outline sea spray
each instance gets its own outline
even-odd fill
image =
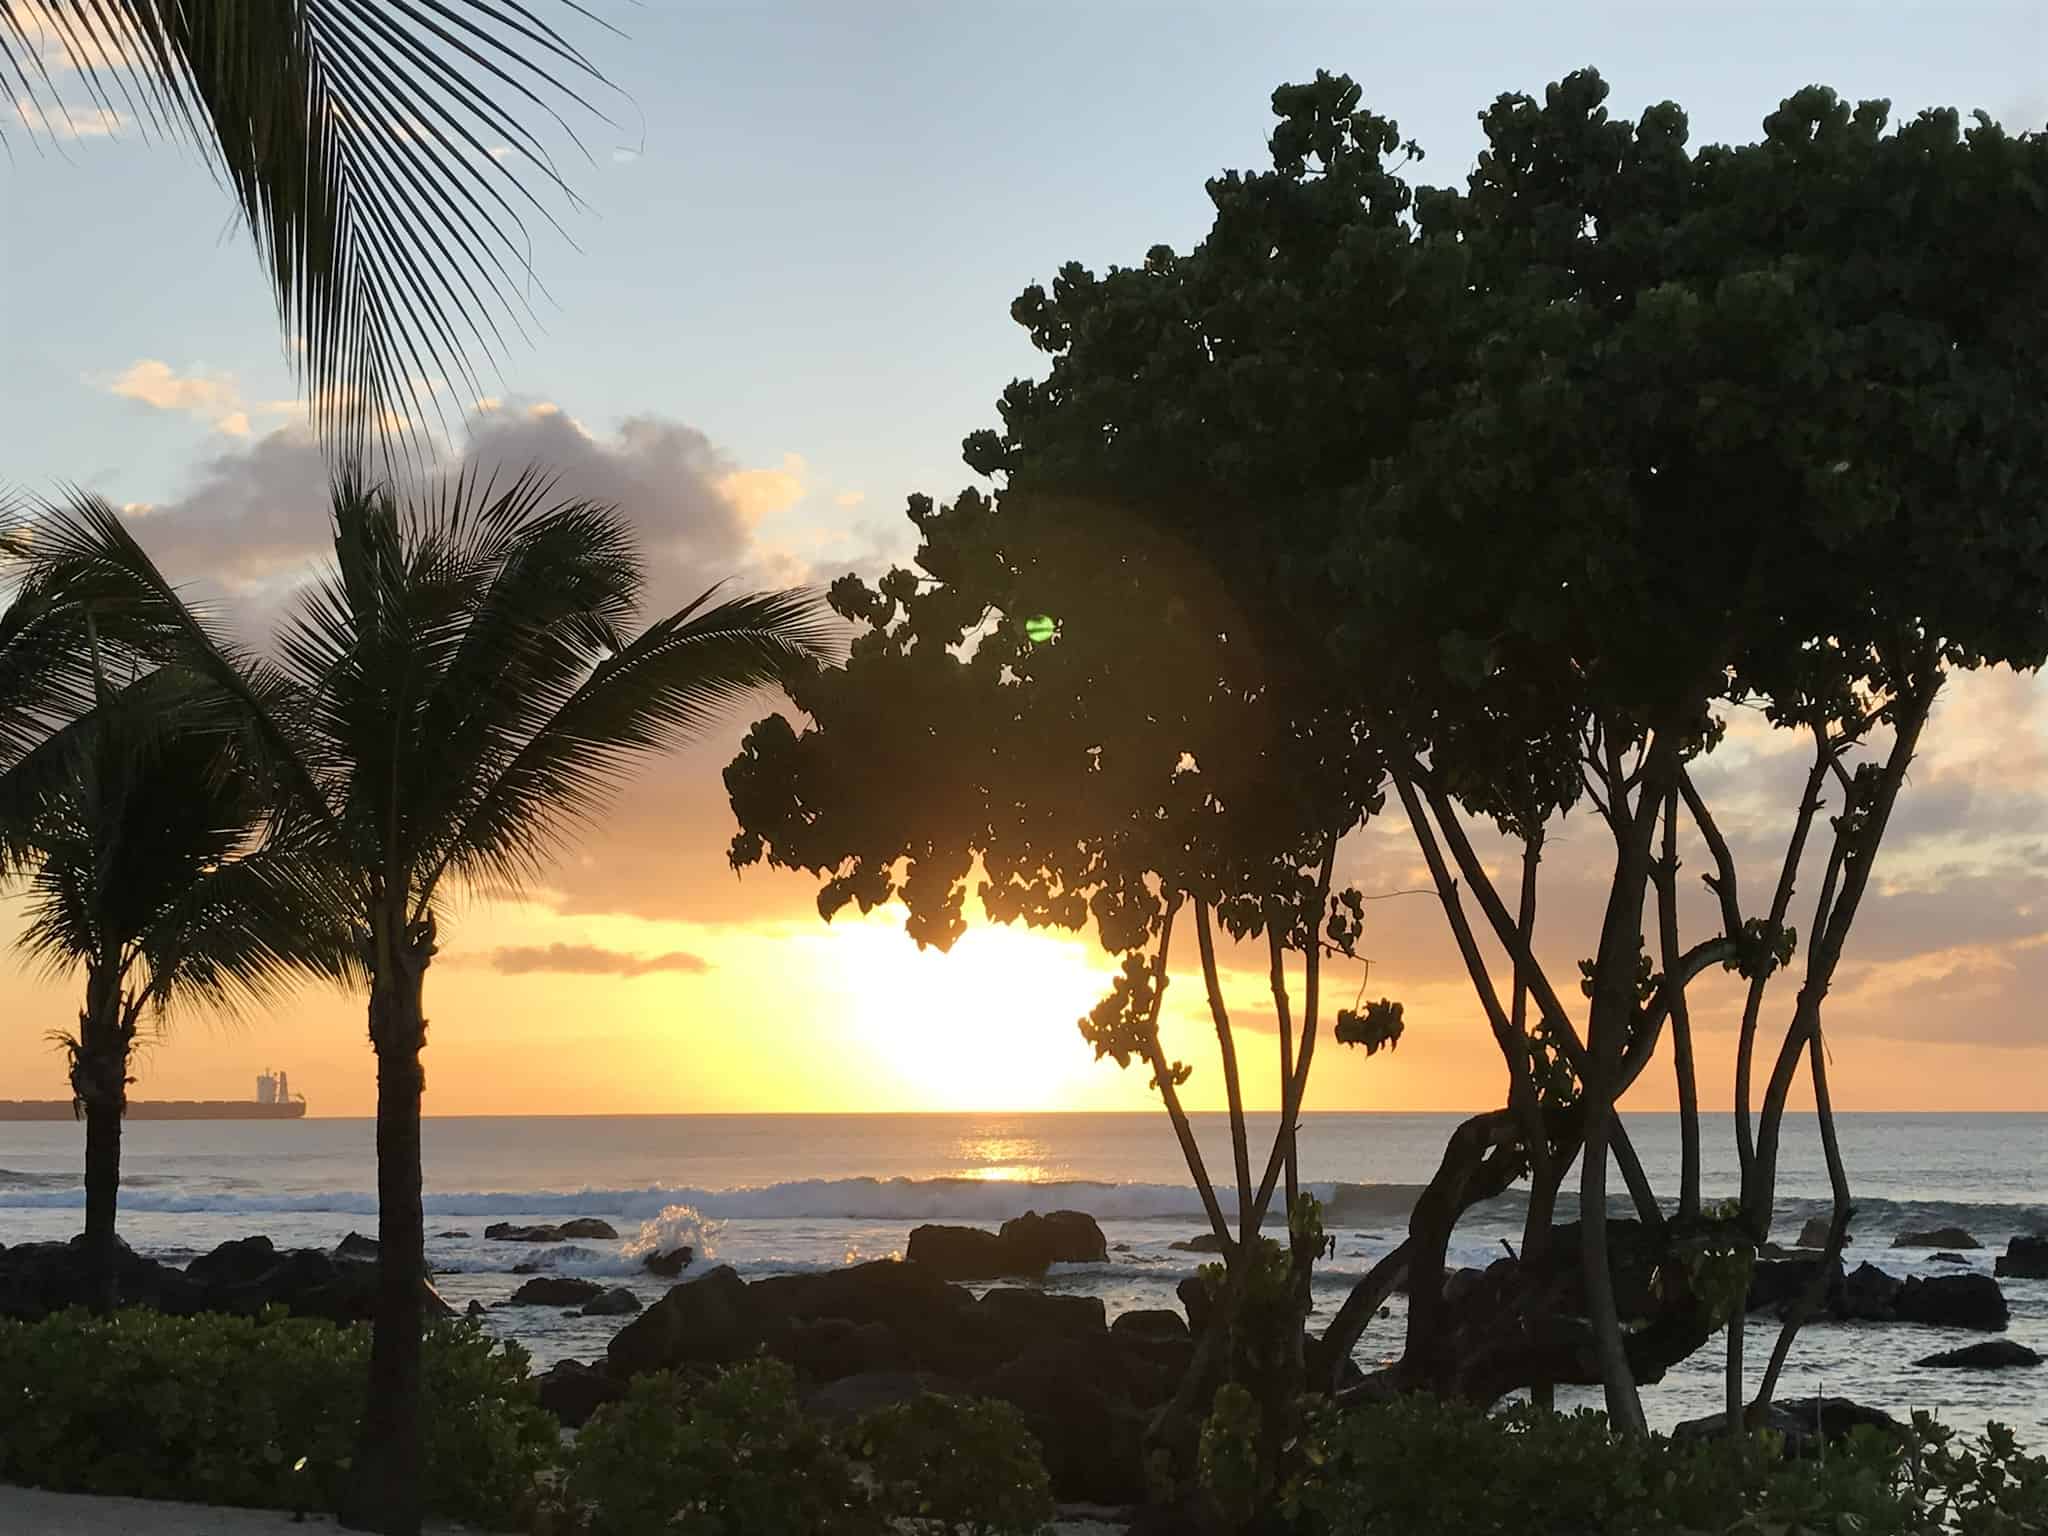
[[[693,1263],[704,1263],[714,1256],[721,1222],[705,1220],[692,1205],[672,1204],[663,1208],[658,1215],[643,1222],[637,1237],[628,1241],[622,1250],[625,1257],[637,1263],[654,1255],[670,1253],[679,1248],[689,1248],[693,1255]]]

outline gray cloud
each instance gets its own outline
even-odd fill
[[[712,967],[701,956],[679,951],[649,956],[636,955],[592,945],[555,942],[544,946],[512,946],[493,949],[485,958],[491,968],[507,976],[540,973],[607,975],[632,978],[658,973],[702,974]]]

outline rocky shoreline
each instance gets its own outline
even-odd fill
[[[1085,1212],[1058,1211],[1020,1216],[995,1231],[930,1223],[911,1230],[903,1258],[748,1280],[724,1265],[683,1277],[647,1305],[628,1288],[565,1275],[534,1274],[489,1311],[540,1307],[623,1320],[599,1360],[563,1360],[537,1379],[542,1404],[572,1430],[623,1393],[633,1376],[657,1370],[699,1374],[765,1352],[794,1369],[815,1417],[840,1424],[873,1407],[930,1392],[997,1398],[1015,1407],[1040,1441],[1058,1499],[1119,1507],[1143,1501],[1142,1442],[1147,1423],[1173,1397],[1205,1320],[1200,1282],[1183,1281],[1177,1309],[1128,1310],[1111,1321],[1101,1298],[1041,1288],[1050,1265],[1106,1262],[1110,1250],[1099,1225]],[[121,1301],[181,1316],[210,1310],[252,1316],[270,1306],[343,1324],[369,1320],[375,1302],[378,1259],[375,1241],[352,1232],[331,1250],[279,1249],[264,1235],[224,1243],[180,1268],[121,1250]],[[1866,1262],[1848,1270],[1837,1260],[1828,1268],[1815,1323],[1919,1323],[1995,1334],[2005,1329],[2010,1311],[1998,1280],[1979,1271],[1897,1278]],[[32,1320],[82,1301],[88,1293],[84,1247],[80,1241],[0,1246],[0,1317]],[[1809,1288],[1824,1255],[1794,1248],[1757,1262],[1748,1308],[1781,1313]],[[1923,1368],[1986,1369],[2039,1365],[2039,1354],[2003,1338],[1914,1359]],[[583,1218],[547,1226],[492,1225],[486,1237],[529,1244],[617,1236],[602,1219]],[[1997,1276],[2048,1279],[2048,1235],[2015,1236],[1995,1262]],[[646,1273],[670,1280],[693,1263],[682,1251],[641,1256]],[[1450,1290],[1484,1287],[1486,1270],[1454,1271]],[[430,1284],[424,1287],[430,1317],[455,1315]],[[1788,1403],[1789,1422],[1803,1422],[1806,1405]]]

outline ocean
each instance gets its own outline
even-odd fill
[[[929,1221],[993,1226],[1028,1209],[1085,1209],[1098,1219],[1112,1248],[1107,1265],[1056,1266],[1049,1286],[1103,1297],[1109,1312],[1174,1304],[1174,1286],[1204,1260],[1169,1246],[1203,1230],[1200,1208],[1164,1114],[1124,1114],[428,1118],[424,1128],[428,1252],[438,1289],[457,1307],[506,1299],[522,1262],[629,1286],[651,1303],[666,1285],[639,1268],[640,1252],[688,1242],[701,1255],[691,1272],[724,1262],[749,1279],[902,1254],[910,1227]],[[375,1234],[372,1122],[330,1119],[292,1122],[132,1122],[125,1131],[121,1231],[135,1249],[177,1263],[228,1239],[264,1231],[280,1246],[331,1246],[352,1229]],[[1889,1246],[1901,1229],[1962,1225],[1984,1245],[1964,1258],[1983,1273],[2013,1233],[2048,1230],[2048,1115],[1847,1114],[1838,1123],[1858,1209],[1849,1263],[1867,1259],[1899,1275],[1957,1272],[1925,1251]],[[1953,1329],[1856,1324],[1809,1326],[1794,1349],[1779,1394],[1839,1393],[1895,1412],[1925,1407],[1964,1429],[2000,1420],[2048,1453],[2048,1368],[1970,1372],[1914,1369],[1911,1360],[1973,1339]],[[1339,1253],[1316,1270],[1317,1329],[1354,1281],[1402,1237],[1408,1209],[1459,1117],[1445,1114],[1310,1113],[1301,1134],[1302,1178],[1327,1199],[1338,1181],[1350,1186],[1330,1219]],[[81,1224],[81,1126],[0,1123],[0,1243],[69,1237]],[[600,1356],[616,1321],[523,1307],[489,1312],[486,1326],[525,1345],[539,1362]],[[1788,1120],[1773,1235],[1790,1244],[1807,1217],[1827,1210],[1827,1181],[1811,1117]],[[1720,1340],[1643,1394],[1652,1421],[1666,1427],[1720,1406]],[[1457,1231],[1450,1262],[1484,1266],[1520,1235],[1522,1198],[1515,1192],[1470,1213]],[[578,1215],[605,1217],[621,1237],[541,1249],[483,1239],[489,1221],[556,1222]],[[1631,1113],[1627,1122],[1657,1190],[1675,1197],[1679,1151],[1675,1116]],[[2014,1339],[2048,1355],[2048,1281],[2004,1280]],[[1732,1126],[1708,1116],[1704,1187],[1710,1200],[1736,1190]],[[1367,1366],[1399,1353],[1402,1323],[1398,1298],[1392,1317],[1373,1324],[1357,1352]],[[1211,1172],[1230,1169],[1226,1118],[1195,1119]],[[1776,1333],[1763,1316],[1750,1320],[1751,1386]],[[1274,1116],[1252,1115],[1257,1147],[1271,1134]]]

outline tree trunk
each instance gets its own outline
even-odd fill
[[[421,1465],[422,1300],[425,1277],[421,1150],[422,1048],[424,1044],[422,993],[426,956],[418,956],[415,964],[400,963],[373,982],[369,1029],[377,1057],[377,1123],[379,1278],[367,1399],[350,1486],[344,1501],[342,1524],[391,1536],[419,1536],[423,1505]]]
[[[111,1312],[119,1305],[119,1253],[116,1220],[129,1047],[118,968],[101,965],[88,974],[86,1009],[80,1014],[80,1034],[73,1053],[70,1076],[75,1109],[83,1116],[86,1130],[84,1182],[86,1204],[84,1233],[91,1307],[99,1313]]]

